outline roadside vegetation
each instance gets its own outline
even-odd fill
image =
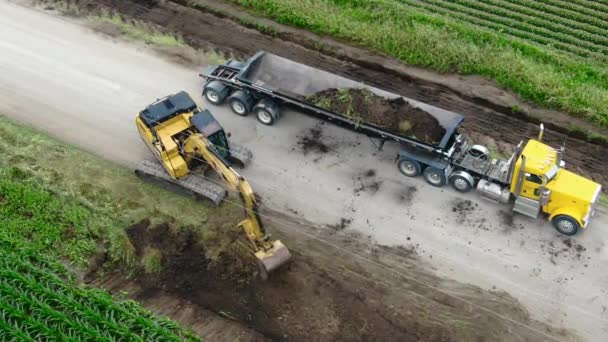
[[[584,0],[554,2],[519,0],[478,2],[467,0],[448,1],[442,0],[347,0],[229,0],[280,22],[360,44],[413,64],[444,72],[454,72],[487,76],[517,93],[523,98],[545,106],[560,109],[585,118],[601,127],[608,127],[608,77],[606,71],[608,44],[606,18],[607,4]]]
[[[198,227],[201,235],[207,219],[207,210],[186,197],[163,190],[139,180],[131,172],[78,149],[64,144],[15,124],[0,115],[0,216],[3,222],[0,231],[0,340],[78,339],[101,340],[187,340],[196,338],[173,322],[153,315],[132,302],[113,298],[106,292],[77,284],[73,270],[85,270],[93,255],[108,255],[108,264],[143,268],[151,272],[158,272],[163,265],[154,257],[139,261],[134,254],[134,248],[125,232],[125,227],[147,218],[155,222],[170,222],[177,229]]]

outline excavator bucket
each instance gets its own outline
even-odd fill
[[[285,264],[288,263],[292,256],[286,246],[282,244],[279,240],[273,241],[273,247],[265,252],[261,250],[255,253],[255,255],[258,260],[258,266],[260,269],[260,275],[264,280],[268,278],[268,275]]]

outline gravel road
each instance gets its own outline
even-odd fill
[[[258,124],[253,117],[241,118],[231,113],[227,107],[206,105],[239,143],[247,145],[255,153],[252,166],[241,172],[261,195],[265,206],[286,211],[332,229],[356,230],[384,245],[401,245],[414,250],[437,274],[491,289],[507,291],[527,306],[534,318],[573,330],[588,340],[605,341],[608,334],[608,245],[608,216],[600,212],[585,232],[571,239],[563,238],[546,222],[506,214],[508,208],[481,200],[474,194],[462,196],[448,188],[438,189],[429,186],[421,179],[409,179],[401,176],[394,164],[397,146],[386,144],[384,151],[376,151],[367,138],[291,111],[272,128]],[[0,8],[0,113],[43,130],[52,135],[120,163],[130,166],[150,155],[138,137],[134,122],[135,115],[142,107],[162,96],[185,89],[203,106],[197,71],[168,62],[146,48],[104,37],[73,21],[33,10],[2,0]],[[312,148],[305,143],[308,137],[317,137],[324,148]]]

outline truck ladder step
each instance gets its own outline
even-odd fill
[[[540,209],[540,201],[532,199],[518,196],[515,201],[513,208],[513,211],[535,218],[539,217]]]
[[[170,184],[173,184],[199,195],[212,202],[217,206],[226,197],[227,192],[223,187],[216,183],[197,175],[191,174],[189,176],[176,180],[171,177],[160,163],[154,160],[143,160],[136,167],[135,172],[138,176],[166,182]]]

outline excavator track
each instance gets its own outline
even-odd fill
[[[222,186],[199,175],[191,174],[183,178],[178,180],[171,178],[162,165],[158,162],[154,160],[143,160],[136,166],[135,173],[142,178],[151,179],[156,181],[160,181],[175,185],[192,192],[210,201],[218,206],[228,193]]]

